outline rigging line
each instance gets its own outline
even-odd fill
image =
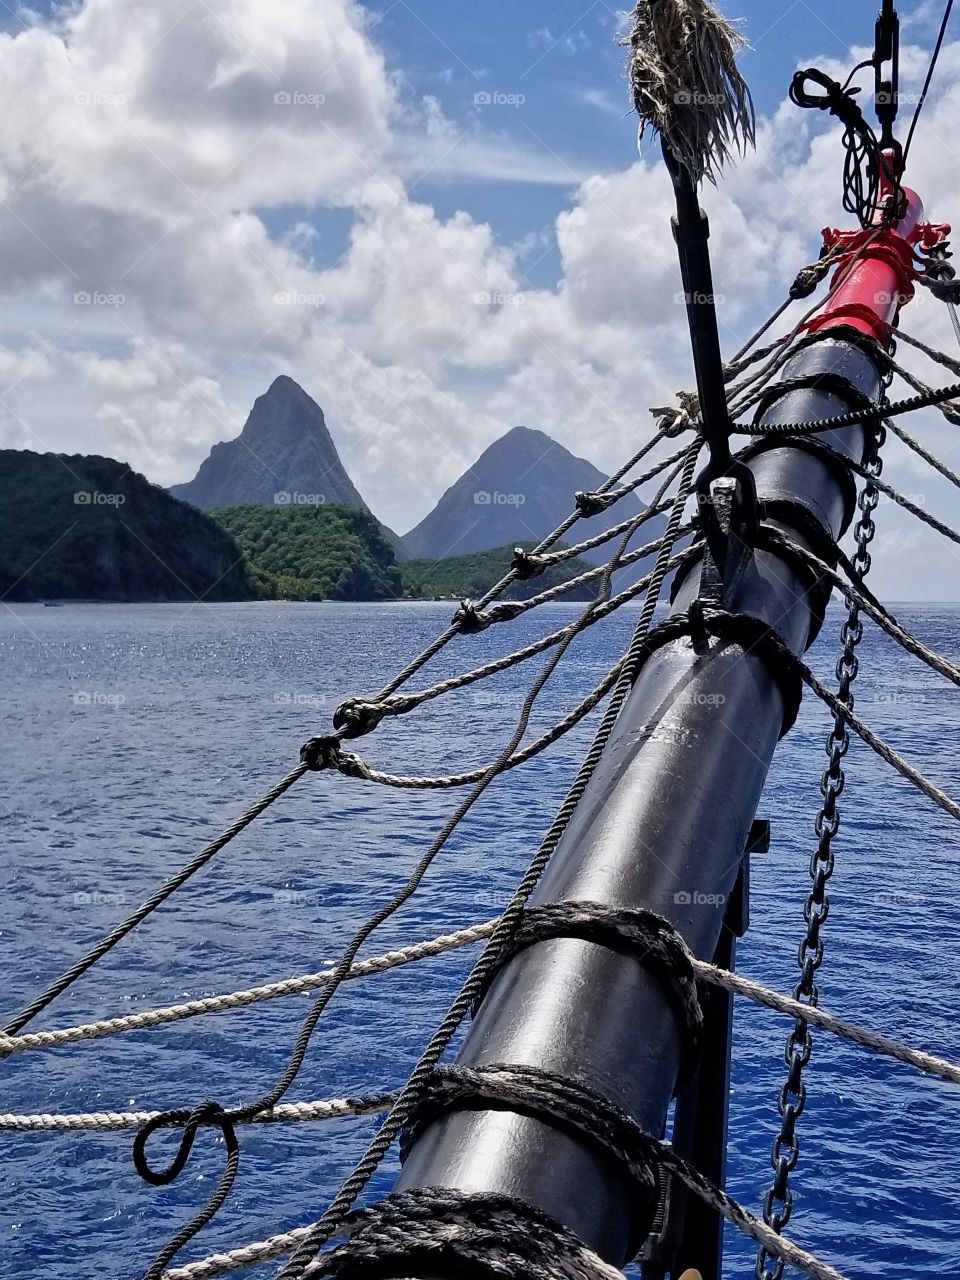
[[[202,1015],[224,1012],[281,997],[303,995],[327,984],[333,971],[327,970],[232,992],[90,1023],[0,1038],[0,1057],[34,1049],[57,1048],[125,1032],[143,1030]],[[345,980],[357,980],[474,944],[490,936],[496,924],[496,918],[486,922],[356,962],[347,973]]]
[[[768,364],[728,391],[728,400],[731,416],[737,411],[735,405],[736,396],[762,379],[766,382],[784,364],[791,353],[790,349],[809,320],[832,300],[873,244],[885,230],[881,227],[869,235],[853,255],[825,296],[803,313],[790,333],[778,345],[778,349]],[[734,357],[732,365],[736,365],[738,357]]]
[[[825,577],[845,595],[853,599],[861,610],[865,613],[889,636],[908,652],[956,685],[960,686],[960,668],[922,643],[916,636],[905,630],[893,616],[883,607],[878,608],[858,587],[856,583],[847,580],[811,551],[781,534],[778,529],[764,527],[764,538],[772,548],[781,546],[803,559]]]
[[[203,867],[224,847],[300,779],[307,770],[305,764],[299,764],[266,793],[231,825],[153,893],[25,1008],[3,1027],[3,1034],[14,1035],[51,1003]]]
[[[807,666],[798,660],[798,670],[804,682],[837,716],[841,716],[855,731],[861,739],[908,781],[953,818],[960,820],[960,805],[921,773],[893,748],[875,733],[848,707],[821,682]]]
[[[935,455],[930,452],[918,441],[896,423],[892,421],[887,424],[889,430],[893,433],[914,452],[954,485],[960,488],[960,477],[949,468]]]
[[[902,166],[905,169],[908,156],[918,121],[928,93],[943,45],[953,5],[953,0],[947,0],[937,40],[929,66],[919,100],[915,109],[904,148]]]
[[[525,905],[541,877],[584,794],[644,659],[645,643],[667,571],[667,565],[678,535],[683,510],[691,491],[701,442],[697,439],[691,445],[654,573],[625,659],[624,668],[590,748],[549,829],[499,921],[490,940],[411,1073],[394,1108],[318,1222],[306,1236],[283,1273],[291,1280],[302,1275],[315,1254],[334,1234],[376,1170],[426,1088],[433,1071],[483,987],[496,968],[503,949],[515,931]]]
[[[576,630],[563,640],[533,683],[525,699],[518,720],[503,751],[458,806],[418,862],[403,888],[361,925],[345,949],[329,980],[303,1021],[286,1067],[272,1088],[255,1101],[223,1112],[219,1107],[213,1121],[227,1127],[251,1119],[254,1114],[274,1108],[298,1076],[315,1029],[323,1013],[342,984],[363,943],[413,896],[438,854],[470,810],[504,769],[526,732],[535,701],[559,665],[576,634]],[[224,1202],[235,1176],[236,1164],[233,1153],[213,1195],[200,1213],[178,1230],[146,1273],[147,1280],[155,1280],[169,1261],[208,1223]],[[198,1123],[206,1123],[205,1117],[197,1121],[198,1112],[179,1109],[166,1113],[140,1130],[134,1149],[142,1157],[137,1170],[153,1181],[156,1177],[146,1164],[143,1149],[147,1138],[155,1128],[183,1125],[180,1153],[167,1172],[176,1177],[185,1165]],[[602,604],[609,587],[609,582],[631,537],[627,532],[606,567],[597,595],[584,609],[579,620],[584,627],[591,613]],[[691,446],[687,472],[691,472],[700,444]]]
[[[119,923],[84,955],[2,1028],[3,1034],[14,1035],[56,999],[185,883],[308,771],[307,765],[301,762],[256,802],[216,839],[205,847],[177,873],[162,885],[132,913]],[[387,688],[392,692],[403,683],[457,632],[448,628],[422,655],[395,678]],[[615,484],[667,434],[660,430],[625,465],[601,486],[600,492]],[[539,545],[548,546],[560,535],[555,532]],[[480,603],[488,602],[497,591],[495,587]],[[668,458],[656,471],[661,471],[670,465],[672,459]],[[511,579],[508,575],[499,586],[503,590]],[[569,520],[567,527],[580,517],[576,512]]]
[[[797,435],[815,435],[884,418],[899,416],[924,408],[937,406],[960,396],[960,382],[937,389],[933,389],[927,394],[920,394],[896,402],[867,406],[827,418],[795,423],[751,423],[733,422],[732,432],[750,436]],[[777,390],[782,390],[784,394],[793,389],[809,389],[809,379],[797,380],[797,387],[792,386],[793,380],[787,379],[777,385]]]
[[[504,654],[488,663],[408,694],[392,695],[382,703],[374,704],[377,711],[385,716],[403,713],[411,707],[461,689],[507,670],[559,643],[578,624],[574,621],[517,650]],[[651,570],[630,586],[608,600],[591,615],[588,626],[592,627],[635,597],[650,583],[655,571]],[[694,543],[670,559],[668,572],[680,566],[692,554]],[[691,521],[678,530],[677,540],[694,531],[697,526]],[[629,553],[621,559],[621,568],[634,562],[634,553]],[[644,555],[636,554],[636,559],[646,558],[647,548],[640,548]],[[597,566],[596,573],[601,574],[603,566]]]
[[[0,1131],[24,1132],[39,1131],[120,1131],[139,1128],[165,1114],[160,1111],[99,1111],[90,1113],[42,1113],[30,1114],[0,1113]],[[294,1103],[281,1104],[271,1111],[252,1117],[248,1123],[269,1124],[312,1122],[365,1116],[389,1110],[396,1098],[396,1092],[381,1092]]]
[[[789,295],[784,301],[734,355],[727,364],[726,368],[735,369],[740,364],[747,353],[783,314],[796,299]],[[844,253],[844,249],[838,244],[823,257],[800,269],[798,277],[806,272],[819,271],[828,266]],[[829,300],[833,290],[826,297],[812,309],[801,323],[808,319]],[[789,339],[781,339],[774,345],[778,346]]]
[[[825,1010],[820,1006],[811,1006],[774,991],[750,979],[693,957],[692,964],[699,978],[793,1018],[799,1018],[819,1028],[946,1081],[960,1085],[960,1064],[908,1046],[880,1033],[869,1030]]]
[[[948,356],[944,353],[930,346],[898,327],[896,335],[898,341],[902,340],[921,351],[934,361],[951,370],[955,375],[960,376],[960,362]]]
[[[443,632],[379,691],[376,700],[379,701],[396,691],[443,649],[459,632],[458,628],[450,626]],[[619,470],[611,475],[596,491],[601,494],[607,493],[662,440],[668,438],[668,432],[661,427]],[[530,554],[536,555],[548,550],[579,520],[584,518],[579,509],[572,512],[550,533],[537,544]],[[477,603],[477,608],[484,608],[506,590],[517,578],[517,572],[511,568]],[[672,464],[672,457],[667,459],[648,475],[647,480]]]
[[[329,981],[329,972],[296,976],[261,986],[109,1020],[17,1037],[3,1048],[7,1054],[33,1048],[56,1047],[131,1030],[141,1030],[201,1015],[230,1011],[264,1001],[302,995]],[[794,1018],[802,1008],[806,1020],[830,1032],[953,1083],[960,1083],[960,1065],[904,1044],[821,1008],[805,1005],[759,983],[692,957],[691,961],[698,977]],[[443,935],[360,962],[352,967],[348,979],[371,977],[401,966],[476,944],[492,934],[499,918],[494,918],[449,934]],[[255,1116],[253,1123],[330,1118],[359,1113],[352,1108],[357,1101],[373,1110],[373,1099],[396,1096],[384,1094],[279,1105],[273,1112]],[[80,1128],[79,1116],[46,1114],[22,1117],[0,1112],[0,1128]],[[97,1128],[116,1128],[140,1125],[154,1114],[147,1112],[90,1113],[93,1119],[105,1114],[116,1119],[91,1125]]]

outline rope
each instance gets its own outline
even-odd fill
[[[908,1046],[880,1033],[869,1030],[828,1012],[821,1006],[812,1006],[771,990],[757,982],[693,957],[692,964],[698,978],[793,1018],[802,1019],[827,1031],[951,1083],[960,1084],[960,1065],[940,1057]]]
[[[137,1129],[162,1117],[165,1113],[161,1111],[99,1111],[90,1113],[42,1113],[30,1114],[0,1113],[0,1130],[29,1131],[109,1131]],[[378,1093],[279,1105],[271,1111],[254,1116],[244,1123],[266,1124],[313,1121],[362,1116],[388,1110],[395,1100],[396,1093]]]
[[[80,1025],[0,1038],[0,1056],[36,1049],[54,1048],[131,1031],[143,1030],[198,1016],[232,1010],[275,998],[305,994],[329,983],[333,971],[308,974],[233,992]],[[345,980],[354,980],[370,976],[470,945],[489,937],[497,921],[491,920],[459,931],[388,952],[354,964],[347,972]]]
[[[646,1134],[627,1113],[600,1093],[585,1084],[540,1068],[496,1063],[478,1069],[447,1067],[434,1074],[421,1112],[414,1119],[406,1145],[415,1138],[418,1126],[428,1123],[434,1110],[441,1113],[465,1097],[471,1106],[480,1100],[485,1106],[517,1112],[551,1124],[600,1146],[606,1154],[620,1163],[641,1194],[656,1198],[658,1164],[745,1234],[765,1245],[770,1251],[819,1280],[842,1280],[841,1274],[790,1241],[783,1239],[679,1155],[670,1144]]]

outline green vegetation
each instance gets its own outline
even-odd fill
[[[360,601],[398,598],[402,593],[400,573],[392,548],[377,520],[367,512],[340,504],[269,506],[259,504],[211,509],[210,514],[237,542],[252,567],[272,578],[275,595],[285,599]]]
[[[412,560],[399,565],[405,594],[409,598],[428,599],[434,598],[476,599],[483,596],[504,574],[511,564],[515,547],[510,545],[488,550],[435,560]],[[580,558],[573,558],[550,569],[538,577],[513,583],[503,595],[503,599],[522,600],[588,571],[592,567]],[[596,592],[596,579],[564,595],[564,600],[590,600]],[[532,542],[518,544],[530,551],[536,544]]]
[[[233,540],[205,514],[177,500],[122,463],[105,457],[0,450],[0,597],[8,600],[73,599],[126,601],[237,600],[254,599],[272,590],[251,572]]]
[[[91,456],[43,454],[0,450],[0,598],[11,600],[72,599],[113,601],[248,600],[261,598],[355,601],[480,597],[503,576],[514,554],[511,546],[438,560],[398,563],[385,530],[369,512],[340,504],[277,506],[255,505],[221,508],[205,513],[179,501],[114,459]],[[576,558],[533,580],[515,583],[504,598],[522,599],[586,571],[590,566]],[[589,599],[593,592],[589,586],[575,589],[567,599]]]

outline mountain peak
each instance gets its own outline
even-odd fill
[[[255,402],[238,438],[215,445],[191,482],[171,487],[173,495],[203,509],[259,503],[273,504],[338,502],[366,511],[366,505],[345,471],[319,405],[293,378],[280,374]]]
[[[575,456],[544,432],[518,425],[493,442],[442,497],[432,512],[403,539],[406,549],[415,557],[434,558],[478,552],[508,544],[539,539],[562,521],[573,508],[575,490],[594,491],[606,477],[589,461]],[[638,500],[630,494],[609,517],[594,517],[588,532],[593,533],[639,510]]]
[[[282,374],[276,377],[263,395],[257,399],[271,399],[286,398],[291,396],[302,397],[316,405],[315,401],[308,394],[301,385],[288,375]]]

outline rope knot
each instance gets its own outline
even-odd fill
[[[341,763],[340,740],[334,735],[313,737],[303,744],[300,751],[300,761],[310,769],[316,771],[340,767]]]
[[[510,567],[520,580],[527,580],[542,574],[548,566],[548,562],[542,557],[528,552],[518,545],[514,550],[514,552]]]
[[[491,624],[492,619],[479,610],[473,601],[465,598],[461,603],[449,624],[463,634],[474,634],[486,630]]]
[[[578,491],[574,494],[577,511],[581,517],[590,517],[601,513],[610,507],[616,499],[613,495],[594,492]]]
[[[383,718],[385,712],[381,704],[359,699],[348,699],[337,708],[333,717],[333,725],[345,738],[353,738],[363,736],[377,727]]]
[[[213,1100],[206,1100],[191,1110],[175,1109],[163,1112],[146,1122],[138,1132],[133,1145],[133,1160],[137,1172],[143,1180],[155,1186],[169,1185],[180,1175],[187,1163],[199,1128],[205,1125],[217,1126],[223,1133],[228,1146],[236,1147],[236,1138],[232,1122],[220,1104]],[[153,1133],[162,1128],[182,1127],[182,1132],[178,1149],[169,1165],[159,1170],[150,1167],[146,1154],[146,1144]]]
[[[788,292],[791,299],[796,301],[809,297],[828,273],[833,263],[825,258],[801,269],[798,273]]]
[[[696,430],[699,422],[700,408],[698,396],[695,392],[681,390],[677,392],[678,405],[651,408],[650,412],[654,415],[659,430],[669,438],[677,437],[687,430]]]

